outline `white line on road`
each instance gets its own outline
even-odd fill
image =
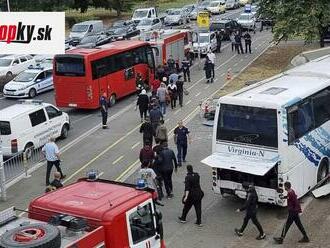
[[[206,89],[207,89],[211,86],[209,85],[208,85],[203,88]]]
[[[202,92],[199,92],[194,96],[198,97],[201,93]]]
[[[132,150],[136,148],[141,142],[138,142],[134,144],[131,148]]]
[[[183,110],[181,108],[177,110],[174,112],[174,115],[176,115]]]
[[[111,163],[114,165],[120,161],[125,157],[123,155],[119,157],[114,161]]]
[[[5,97],[0,97],[0,100],[5,99]]]
[[[97,175],[100,177],[105,173],[103,172],[102,172]]]
[[[237,63],[236,63],[232,66],[235,67],[239,64]]]
[[[169,118],[165,120],[164,123],[166,123],[171,120]]]
[[[226,74],[224,73],[223,73],[219,76],[224,76]]]
[[[94,115],[92,114],[88,114],[90,115],[87,115],[76,120],[73,120],[71,123],[73,124],[77,122],[81,121],[90,117]]]
[[[191,104],[191,100],[188,100],[186,103],[187,106],[190,102]]]

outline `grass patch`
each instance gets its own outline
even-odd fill
[[[235,78],[218,92],[217,96],[220,97],[226,95],[242,88],[246,86],[246,82],[256,81],[260,81],[269,78],[286,70],[294,57],[302,52],[309,50],[315,49],[318,45],[312,44],[307,46],[299,45],[291,45],[288,43],[284,43],[276,46],[271,47],[267,49],[265,53],[256,60],[246,69],[237,77]]]

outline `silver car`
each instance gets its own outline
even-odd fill
[[[141,20],[137,26],[136,29],[140,30],[140,32],[144,32],[154,30],[161,29],[162,27],[162,23],[160,19],[158,18],[145,18]]]
[[[188,13],[182,9],[170,9],[167,11],[167,15],[165,18],[165,22],[164,20],[165,25],[173,25],[177,24],[180,25],[185,24],[187,23],[189,18],[188,17]]]

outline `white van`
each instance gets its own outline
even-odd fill
[[[87,21],[75,24],[73,26],[70,33],[69,37],[72,38],[81,39],[88,35],[95,34],[100,32],[104,30],[103,21],[101,20],[90,20],[92,21]]]
[[[0,135],[2,142],[2,146],[3,156],[11,156],[24,151],[31,147],[38,148],[44,145],[48,141],[50,137],[60,138],[67,138],[70,127],[69,117],[67,113],[62,112],[52,105],[38,100],[20,100],[19,103],[0,110]]]
[[[134,12],[131,20],[135,22],[135,23],[139,23],[142,19],[149,18],[154,18],[158,17],[158,15],[156,9],[157,8],[151,7],[149,8],[140,8],[135,10]]]

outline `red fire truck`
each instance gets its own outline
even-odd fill
[[[16,217],[14,207],[0,212],[0,247],[11,248],[16,247],[33,248],[31,247],[46,248],[99,248],[103,247],[110,248],[165,248],[165,244],[163,239],[161,214],[156,208],[153,199],[153,190],[147,188],[139,189],[134,185],[99,179],[92,180],[85,178],[77,182],[41,196],[32,201],[29,206],[28,217]]]
[[[140,41],[126,40],[128,41],[119,41],[93,48],[76,48],[68,51],[62,55],[56,55],[54,59],[54,71],[53,76],[55,92],[55,99],[57,107],[68,107],[90,109],[95,109],[99,107],[99,99],[103,92],[106,92],[111,105],[115,104],[116,100],[123,97],[136,92],[136,79],[137,73],[141,74],[143,80],[148,84],[152,84],[155,79],[155,63],[152,49],[149,43]]]

